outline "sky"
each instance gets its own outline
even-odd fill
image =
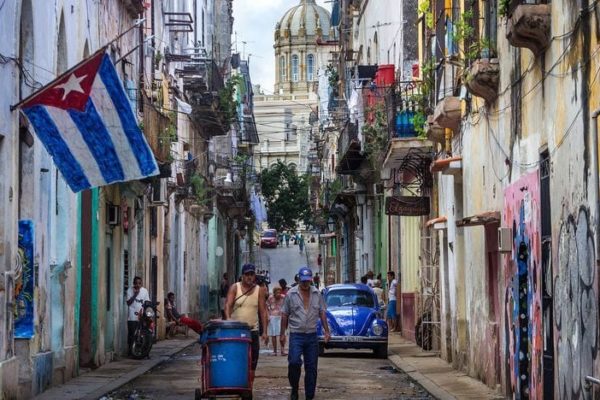
[[[275,80],[274,43],[274,31],[276,23],[281,19],[286,11],[294,6],[299,4],[301,0],[233,0],[233,7],[234,23],[233,27],[234,33],[232,37],[233,49],[239,52],[243,59],[249,59],[250,71],[250,76],[253,84],[259,84],[266,94],[272,94]],[[324,0],[316,0],[318,4],[331,11],[331,2]]]

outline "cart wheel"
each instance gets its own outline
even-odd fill
[[[196,388],[195,391],[195,395],[194,399],[197,400],[201,400],[202,398],[202,394],[200,389],[198,388]]]

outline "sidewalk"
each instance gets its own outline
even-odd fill
[[[483,399],[496,400],[505,398],[500,394],[495,392],[480,381],[470,377],[463,372],[453,369],[451,365],[434,354],[424,351],[414,343],[405,339],[398,334],[392,333],[389,337],[389,360],[398,368],[402,370],[434,396],[441,400],[464,399]]]
[[[127,358],[120,358],[89,372],[85,372],[76,378],[69,380],[65,384],[53,387],[33,398],[37,400],[73,400],[77,399],[96,400],[148,371],[198,340],[195,333],[191,332],[188,338],[181,336],[157,342],[153,347],[150,354],[150,359],[140,360],[135,360]]]

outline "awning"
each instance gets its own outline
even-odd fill
[[[433,161],[430,168],[432,173],[434,172],[438,172],[442,171],[450,166],[454,162],[458,162],[457,164],[461,164],[459,162],[462,161],[462,157],[458,156],[454,157],[451,157],[443,159],[438,159]]]
[[[456,224],[457,227],[465,227],[482,225],[495,224],[499,224],[501,215],[499,211],[489,211],[469,216],[457,221]]]
[[[447,218],[448,217],[442,216],[439,217],[431,219],[426,222],[426,227],[433,227],[433,229],[438,230],[447,229],[447,224],[446,226]]]

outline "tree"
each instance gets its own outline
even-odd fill
[[[268,222],[270,227],[279,231],[287,229],[295,230],[299,220],[310,223],[311,215],[308,197],[308,180],[306,175],[302,176],[298,175],[294,167],[290,167],[279,161],[269,168],[262,171],[260,180],[262,194],[266,202]]]

